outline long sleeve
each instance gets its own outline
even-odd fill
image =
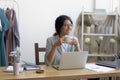
[[[13,32],[13,51],[17,46],[20,47],[20,38],[19,31],[18,24],[15,11],[13,9],[13,19],[14,23]]]

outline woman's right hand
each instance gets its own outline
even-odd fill
[[[62,37],[58,39],[54,45],[55,46],[60,46],[64,41],[64,37]]]

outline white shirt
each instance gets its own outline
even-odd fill
[[[63,43],[61,46],[62,52],[67,52],[68,50],[68,44],[67,43]]]

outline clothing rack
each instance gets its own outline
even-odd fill
[[[14,64],[13,63],[12,58],[9,56],[11,51],[17,50],[16,49],[16,47],[20,47],[20,41],[19,30],[18,26],[19,28],[19,7],[18,3],[14,0],[0,0],[0,12],[1,12],[0,16],[0,20],[2,24],[0,26],[1,26],[0,35],[0,66],[5,66]]]
[[[0,0],[0,8],[6,10],[7,8],[14,9],[16,12],[17,19],[18,21],[18,25],[19,23],[19,5],[16,0]]]

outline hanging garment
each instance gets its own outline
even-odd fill
[[[0,9],[0,16],[2,28],[2,31],[0,31],[0,66],[6,66],[6,53],[4,39],[4,35],[5,31],[7,31],[9,29],[10,25],[8,20],[4,12],[4,10]]]
[[[13,14],[12,16],[13,10],[12,10],[8,8],[6,10],[6,15],[10,23],[10,27],[5,33],[5,37],[6,51],[6,57],[7,65],[12,65],[12,60],[10,56],[9,57],[11,50],[12,52],[12,46],[13,42],[12,44],[13,33],[14,21],[12,20]]]
[[[13,11],[13,19],[12,20],[14,21],[13,34],[13,50],[17,49],[16,48],[16,47],[20,47],[20,38],[19,31],[18,24],[16,16],[16,13],[14,9]]]
[[[12,65],[13,61],[12,61],[11,57],[9,57],[10,52],[15,50],[17,48],[15,47],[20,47],[20,40],[18,26],[17,22],[16,15],[15,11],[12,9],[7,8],[6,13],[6,15],[10,23],[10,27],[8,31],[6,33],[5,40],[6,38],[5,42],[6,40],[6,49],[7,59],[7,63],[8,65]]]

